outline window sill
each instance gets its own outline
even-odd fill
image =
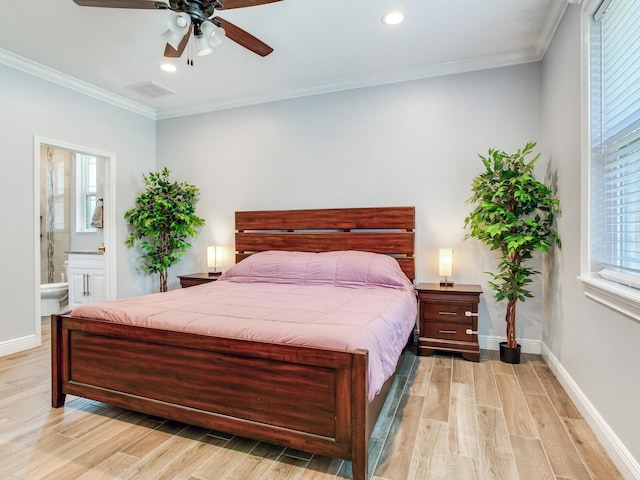
[[[583,283],[584,289],[584,295],[635,320],[640,323],[640,290],[629,287],[599,278],[584,276],[579,276],[578,279]]]

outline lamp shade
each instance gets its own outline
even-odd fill
[[[222,41],[226,34],[225,30],[215,25],[209,21],[204,21],[200,26],[201,33],[195,36],[196,50],[198,56],[203,56],[211,54],[213,52],[213,48],[219,45]]]
[[[208,246],[207,249],[207,264],[208,268],[215,269],[217,268],[217,252],[218,248],[215,246]]]
[[[446,277],[452,276],[453,258],[453,253],[452,249],[442,248],[439,251],[439,275]]]
[[[211,46],[216,47],[221,44],[223,40],[226,36],[226,32],[224,29],[214,25],[214,30],[212,34],[211,34],[209,38],[209,42]]]
[[[222,269],[225,257],[225,248],[221,246],[207,246],[207,265],[209,273],[218,273],[222,271]]]
[[[208,21],[203,21],[200,27],[201,31],[200,35],[195,35],[196,53],[199,56],[203,56],[211,54],[213,51],[213,47],[210,45],[209,38],[213,32],[214,24]]]
[[[168,44],[177,49],[183,37],[188,33],[191,20],[190,16],[184,12],[179,13],[172,13],[169,18],[168,23],[168,29],[162,36]]]

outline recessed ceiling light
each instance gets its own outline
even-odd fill
[[[385,14],[382,18],[383,23],[387,24],[388,25],[396,25],[402,23],[404,19],[404,17],[402,13],[396,11]]]
[[[160,67],[163,71],[170,72],[176,72],[177,68],[174,63],[162,63],[160,66]]]

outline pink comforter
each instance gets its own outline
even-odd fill
[[[86,305],[76,308],[71,316],[163,329],[252,340],[349,350],[361,348],[369,350],[369,400],[373,399],[394,371],[400,354],[415,324],[416,316],[416,298],[411,283],[393,287],[368,283],[343,285],[323,284],[266,283],[255,279],[247,280],[245,275],[226,275],[218,281],[194,287],[163,293]]]

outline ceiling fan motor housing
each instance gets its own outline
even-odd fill
[[[215,13],[215,9],[223,8],[222,3],[217,0],[213,1],[203,0],[170,0],[169,9],[176,12],[183,12],[188,14],[191,18],[193,24],[199,26],[204,21],[212,17]]]

